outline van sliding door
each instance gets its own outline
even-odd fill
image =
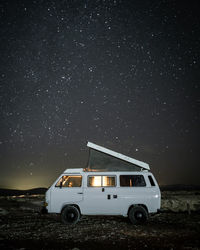
[[[112,175],[88,175],[87,184],[87,189],[86,187],[84,192],[83,209],[83,213],[88,215],[91,214],[107,215],[112,214],[119,214],[118,197],[116,183],[116,176]]]

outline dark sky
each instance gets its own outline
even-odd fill
[[[200,23],[198,1],[165,1],[139,0],[135,1],[109,0],[100,1],[96,0],[54,0],[50,1],[34,0],[1,0],[0,5],[0,51],[1,55],[0,78],[0,187],[27,188],[50,185],[64,169],[71,167],[85,167],[87,163],[88,151],[86,143],[90,141],[148,163],[160,184],[173,184],[177,183],[200,184],[199,147],[199,99],[200,64],[199,60],[200,44]]]

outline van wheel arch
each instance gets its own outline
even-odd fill
[[[132,204],[129,208],[127,214],[128,215],[131,208],[134,207],[138,207],[139,206],[144,208],[149,215],[149,212],[147,206],[143,204]]]
[[[80,207],[76,204],[65,204],[62,208],[60,212],[61,214],[62,212],[65,208],[69,206],[73,206],[77,208],[79,211],[81,217],[81,212]]]

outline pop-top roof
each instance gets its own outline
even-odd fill
[[[87,145],[88,147],[104,153],[112,156],[125,161],[133,164],[144,169],[150,170],[149,164],[145,163],[141,161],[136,160],[136,159],[129,157],[106,148],[95,144],[90,142],[88,142]]]

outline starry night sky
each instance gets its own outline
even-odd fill
[[[87,140],[148,163],[160,184],[199,184],[200,167],[198,154],[199,144],[199,100],[200,64],[199,60],[200,44],[200,21],[197,1],[108,0],[104,1],[96,0],[53,0],[49,1],[39,0],[1,0],[0,5],[0,51],[1,55],[0,82],[0,186],[11,188],[29,188],[49,185],[68,167],[86,167],[88,155]]]

